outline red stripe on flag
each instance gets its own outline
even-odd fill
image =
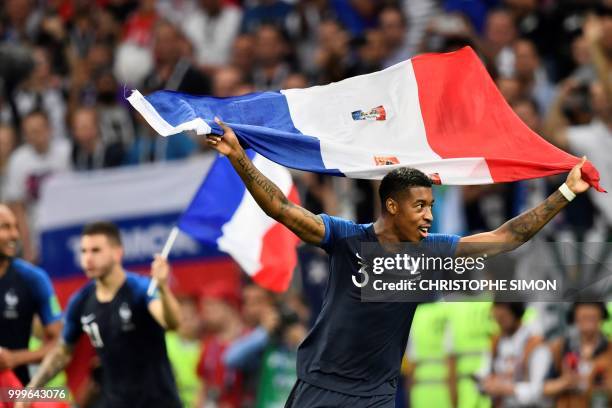
[[[508,105],[478,57],[469,46],[452,53],[419,56],[411,59],[418,87],[419,101],[428,142],[432,149],[443,158],[484,157],[494,182],[506,182],[547,176],[569,171],[580,159],[565,152],[552,145],[532,131],[523,123]],[[599,173],[588,161],[583,168],[583,179],[599,191],[604,191],[599,185]]]
[[[265,288],[277,292],[283,292],[288,288],[291,281],[293,271],[296,267],[297,261],[296,247],[300,241],[298,237],[280,223],[277,223],[267,231],[262,240],[262,251],[260,255],[261,269],[253,275],[253,279],[256,283]],[[288,198],[291,202],[300,203],[296,187],[292,185]]]

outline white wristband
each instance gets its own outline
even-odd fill
[[[565,198],[570,202],[576,197],[576,194],[570,190],[566,183],[563,183],[558,189]]]

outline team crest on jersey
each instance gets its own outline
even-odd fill
[[[6,292],[4,298],[4,302],[6,306],[3,314],[6,319],[14,319],[18,318],[17,306],[19,302],[19,298],[12,288]]]
[[[126,302],[123,302],[120,307],[119,310],[119,315],[121,320],[122,330],[126,331],[131,330],[135,327],[134,326],[132,320],[132,312],[129,306]]]
[[[356,121],[360,120],[373,121],[382,121],[386,120],[387,113],[383,105],[381,105],[366,111],[360,110],[352,112],[352,118]]]
[[[397,157],[393,156],[374,156],[374,160],[376,165],[378,166],[393,165],[398,164],[400,163]]]

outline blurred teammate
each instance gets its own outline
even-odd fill
[[[361,288],[352,282],[361,282],[365,278],[356,254],[361,251],[361,242],[377,242],[383,244],[403,242],[421,243],[422,247],[442,257],[454,255],[463,256],[486,253],[492,255],[517,248],[533,236],[578,193],[586,191],[590,186],[581,179],[581,167],[586,159],[573,168],[563,186],[538,206],[505,223],[496,230],[462,238],[454,235],[428,234],[432,221],[433,198],[430,179],[419,170],[403,168],[392,171],[382,180],[379,191],[383,213],[373,224],[358,224],[325,214],[315,215],[307,210],[288,201],[282,191],[253,166],[230,128],[219,121],[225,136],[208,135],[208,144],[222,154],[227,156],[255,200],[268,215],[286,226],[307,243],[319,245],[330,254],[330,275],[322,310],[310,332],[298,349],[297,368],[298,379],[286,406],[293,407],[349,406],[353,408],[369,406],[393,407],[401,364],[417,302],[361,302]],[[469,250],[464,247],[456,248],[459,242],[470,243]]]
[[[122,266],[123,249],[118,228],[111,223],[99,222],[85,226],[81,238],[81,265],[87,277],[92,280],[72,296],[65,315],[65,326],[61,341],[44,360],[39,370],[30,383],[29,387],[41,387],[70,361],[73,346],[83,332],[87,334],[101,361],[103,406],[111,408],[128,408],[147,407],[172,408],[181,406],[165,347],[164,329],[177,329],[180,314],[178,302],[170,291],[167,283],[169,268],[168,262],[158,255],[152,263],[151,274],[158,281],[158,295],[151,297],[146,293],[150,279],[125,271]]]
[[[30,379],[28,369],[28,364],[40,362],[47,353],[53,348],[61,332],[61,311],[50,280],[45,271],[21,259],[16,258],[19,236],[16,218],[12,212],[7,206],[0,204],[0,371],[12,369],[22,384],[27,384]],[[27,350],[32,330],[33,316],[37,314],[43,326],[43,346],[35,350]]]

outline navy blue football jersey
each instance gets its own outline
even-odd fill
[[[358,253],[362,252],[361,243],[378,241],[372,224],[359,224],[322,214],[325,227],[325,236],[321,246],[330,255],[330,273],[321,311],[313,327],[299,348],[297,363],[298,377],[303,381],[322,388],[351,395],[365,396],[395,394],[400,370],[401,360],[406,348],[411,325],[418,302],[361,302],[361,289],[354,284],[353,280],[360,282],[364,276],[359,274],[360,265]],[[429,234],[421,243],[431,253],[443,256],[449,256],[454,254],[459,237],[453,235]]]
[[[61,310],[49,278],[44,270],[16,257],[11,262],[6,272],[0,279],[0,347],[14,350],[27,349],[31,333],[33,316],[38,315],[43,325],[51,324],[61,318]],[[13,369],[16,375],[25,386],[30,381],[27,364]]]
[[[72,297],[66,310],[63,337],[65,343],[73,346],[83,332],[87,334],[101,361],[103,398],[106,406],[116,408],[158,407],[171,408],[181,406],[171,368],[166,351],[164,330],[148,311],[148,303],[154,299],[146,293],[150,279],[127,271],[124,283],[110,302],[99,302],[95,293],[95,282],[90,282]]]

